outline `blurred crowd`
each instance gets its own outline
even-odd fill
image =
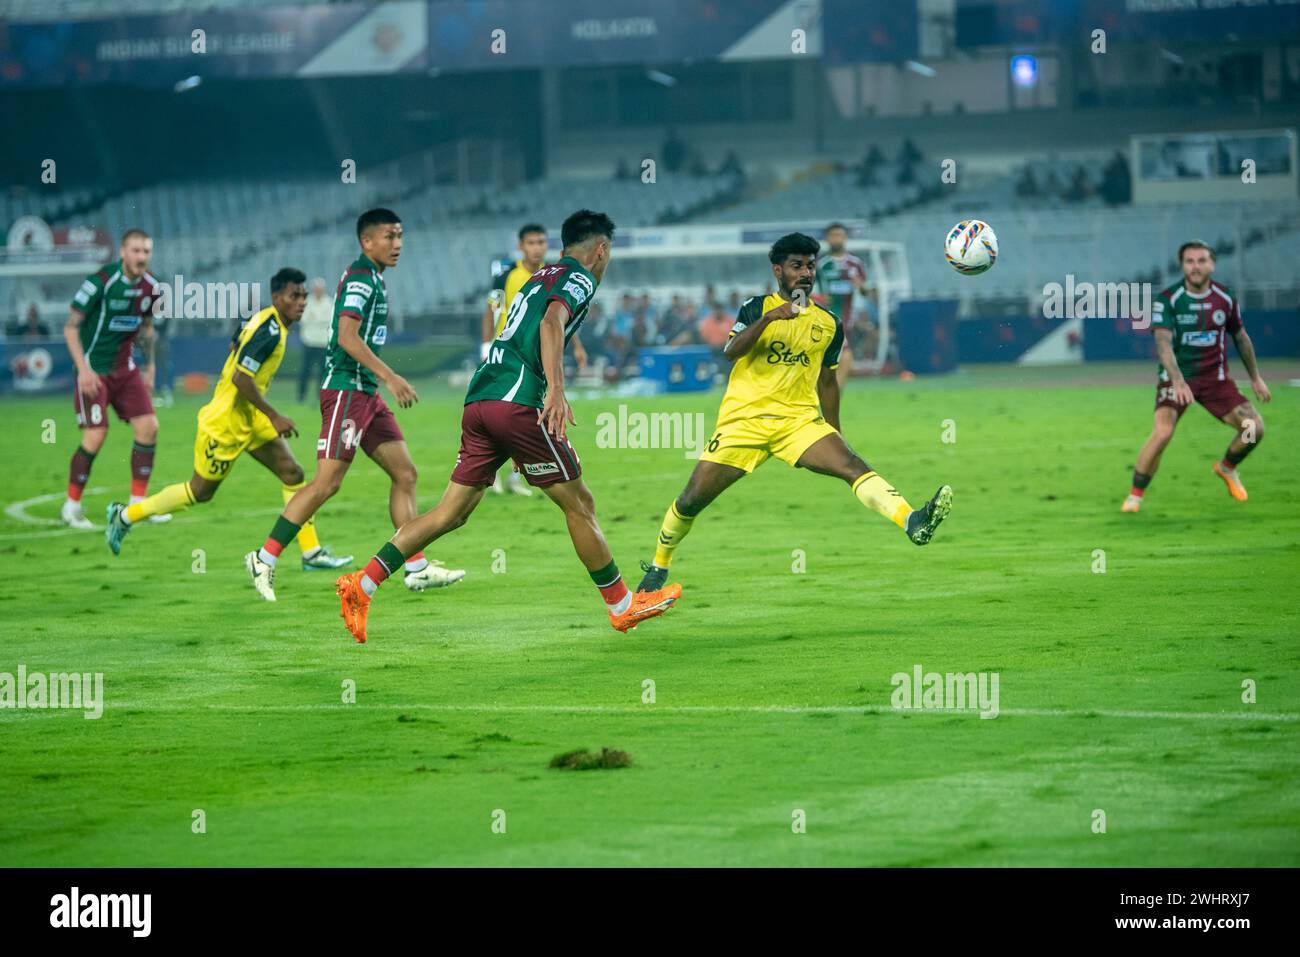
[[[636,363],[638,350],[645,347],[699,345],[719,349],[725,344],[741,304],[741,294],[734,290],[724,297],[710,285],[700,301],[674,294],[667,302],[653,302],[648,294],[624,293],[611,308],[599,302],[593,303],[580,335],[590,358],[602,357],[613,378],[623,369]]]
[[[1026,165],[1015,183],[1015,194],[1022,199],[1053,199],[1071,204],[1084,202],[1098,195],[1108,205],[1125,205],[1132,201],[1132,180],[1128,160],[1121,150],[1116,150],[1104,168],[1099,182],[1095,182],[1082,165],[1076,165],[1067,183],[1063,183],[1053,170],[1049,170],[1041,183],[1032,166]]]

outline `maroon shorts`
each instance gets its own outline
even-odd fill
[[[108,427],[106,410],[111,406],[122,421],[128,421],[136,417],[154,414],[150,393],[137,366],[100,375],[100,388],[96,396],[82,395],[80,389],[74,386],[74,404],[79,428]]]
[[[466,405],[463,411],[461,445],[451,480],[467,487],[492,485],[497,472],[507,459],[513,459],[529,485],[541,487],[578,478],[581,474],[580,462],[569,441],[555,439],[538,421],[538,409],[511,402],[496,400],[480,400]]]
[[[336,459],[346,462],[352,461],[359,446],[369,457],[379,445],[391,441],[403,441],[404,437],[392,411],[378,394],[367,394],[361,391],[322,389],[320,395],[322,422],[317,448],[317,459]]]
[[[1195,400],[1221,421],[1240,405],[1248,401],[1230,377],[1222,380],[1208,378],[1199,378],[1187,380]],[[1180,406],[1174,401],[1172,385],[1158,381],[1157,385],[1156,408],[1172,408],[1179,418],[1189,406]]]

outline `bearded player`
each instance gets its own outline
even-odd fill
[[[275,410],[265,394],[284,356],[289,329],[301,318],[307,302],[305,273],[286,266],[270,278],[271,306],[254,314],[238,329],[211,400],[199,412],[194,451],[194,473],[188,481],[170,485],[140,502],[126,505],[116,501],[108,506],[106,536],[110,551],[119,555],[124,538],[137,523],[157,515],[168,515],[211,500],[239,457],[246,452],[280,479],[286,504],[305,485],[304,472],[284,438],[298,435],[294,421]],[[334,556],[318,541],[313,519],[309,519],[296,533],[304,570],[334,570],[351,563],[351,556]]]
[[[340,577],[336,583],[345,623],[357,642],[365,642],[369,605],[378,586],[410,556],[467,521],[503,463],[512,457],[530,484],[539,488],[562,509],[576,553],[604,600],[610,624],[621,633],[669,609],[681,595],[676,584],[648,593],[631,594],[624,582],[597,521],[593,497],[581,478],[582,468],[567,435],[567,424],[577,424],[564,392],[563,351],[584,320],[611,253],[614,225],[607,215],[583,209],[572,214],[562,226],[563,253],[559,261],[534,273],[511,302],[507,321],[469,384],[463,411],[461,444],[454,472],[437,506],[403,525],[362,571]]]
[[[838,387],[843,390],[851,373],[853,357],[851,333],[856,329],[853,308],[854,292],[867,296],[867,270],[861,259],[847,250],[848,229],[841,223],[833,223],[827,227],[824,236],[829,247],[829,254],[818,262],[815,287],[820,296],[821,304],[840,317],[844,331],[844,338],[837,375]],[[876,346],[876,332],[865,311],[857,319],[857,326],[864,330],[864,355],[874,354]]]
[[[1204,242],[1190,240],[1178,249],[1183,279],[1159,293],[1152,304],[1152,327],[1160,362],[1153,430],[1139,453],[1130,492],[1122,506],[1122,512],[1139,512],[1146,491],[1183,413],[1194,400],[1215,417],[1236,431],[1221,460],[1215,461],[1211,470],[1222,479],[1233,499],[1244,502],[1248,497],[1237,468],[1261,440],[1264,429],[1262,418],[1228,375],[1226,340],[1230,334],[1249,376],[1254,395],[1263,403],[1271,401],[1271,394],[1260,374],[1253,345],[1243,325],[1239,303],[1226,285],[1212,280],[1215,263],[1214,250]]]
[[[133,228],[123,233],[117,262],[110,263],[85,279],[71,303],[63,335],[77,373],[74,400],[81,440],[71,459],[67,497],[61,509],[62,522],[74,528],[87,529],[96,527],[85,517],[81,501],[95,459],[107,438],[109,407],[132,429],[130,501],[144,500],[155,454],[158,424],[151,400],[154,373],[152,316],[163,290],[149,269],[153,246],[151,237],[142,230]],[[134,343],[142,330],[141,344],[146,364],[137,368],[133,358]],[[158,516],[155,521],[170,521],[170,517]]]
[[[317,470],[314,478],[290,499],[261,549],[245,554],[245,566],[259,595],[274,602],[274,573],[279,556],[324,503],[338,491],[358,448],[390,476],[389,512],[394,527],[400,527],[417,514],[415,487],[417,474],[397,419],[378,392],[379,382],[385,384],[401,408],[408,408],[418,400],[414,388],[377,356],[387,337],[389,306],[383,272],[397,264],[402,248],[402,224],[393,210],[377,208],[363,213],[356,223],[359,257],[344,271],[337,288],[323,384],[320,393],[322,425],[317,444]],[[404,582],[413,591],[452,584],[465,576],[463,570],[450,570],[416,552],[407,557]]]
[[[916,510],[848,446],[840,432],[840,393],[836,371],[843,340],[843,326],[838,316],[810,301],[820,243],[802,233],[784,235],[771,247],[769,258],[779,292],[750,298],[743,304],[723,354],[734,363],[713,435],[683,490],[666,512],[660,531],[653,564],[647,565],[639,590],[653,591],[663,586],[676,550],[701,512],[722,492],[773,456],[792,466],[843,480],[862,504],[898,525],[916,545],[926,545],[950,511],[952,489],[944,484],[927,504]]]

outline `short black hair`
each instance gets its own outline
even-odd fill
[[[562,225],[561,236],[563,247],[568,248],[578,245],[595,236],[602,236],[613,240],[615,225],[608,215],[588,209],[580,209],[569,216]]]
[[[393,224],[400,224],[401,220],[395,212],[386,208],[375,208],[365,212],[358,218],[356,229],[358,240],[371,226]]]
[[[843,223],[836,221],[838,222],[833,222],[826,227],[824,234],[828,234],[833,230],[839,229],[845,231],[847,234],[847,228]]]
[[[1212,260],[1216,260],[1215,252],[1212,246],[1201,240],[1192,240],[1182,244],[1179,249],[1178,254],[1178,262],[1181,265],[1185,251],[1189,249],[1203,249],[1208,252]]]
[[[517,237],[521,242],[525,236],[537,233],[546,234],[546,228],[542,225],[538,223],[527,223],[520,228]]]
[[[305,284],[307,278],[305,272],[292,267],[282,267],[271,279],[270,288],[272,293],[279,292],[287,286],[293,284]]]
[[[816,257],[820,250],[820,242],[805,234],[796,232],[785,235],[777,240],[772,246],[769,253],[769,259],[772,264],[782,264],[789,256],[799,254]]]

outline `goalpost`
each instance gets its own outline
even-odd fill
[[[716,298],[727,306],[732,291],[738,293],[740,302],[758,293],[776,291],[767,256],[770,245],[780,236],[797,231],[819,238],[825,224],[779,223],[667,226],[634,228],[618,231],[613,259],[601,285],[600,301],[607,312],[616,308],[622,294],[646,294],[659,305],[677,295],[696,303],[702,302],[710,286]],[[860,238],[867,231],[864,222],[848,221],[848,249],[862,259],[867,269],[867,285],[875,294],[875,317],[880,331],[875,356],[855,357],[855,367],[878,372],[891,355],[895,312],[898,302],[911,296],[911,285],[905,248],[902,243]],[[854,313],[860,319],[867,307],[860,294],[855,293]]]

